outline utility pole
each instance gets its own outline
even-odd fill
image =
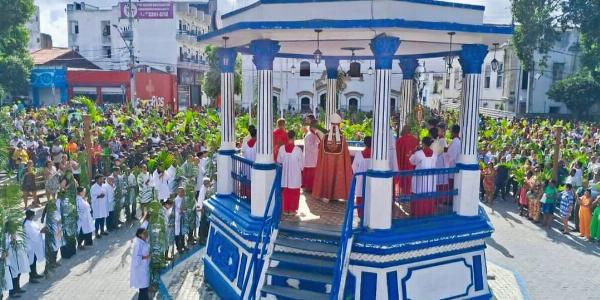
[[[132,0],[129,0],[127,5],[128,23],[128,30],[125,30],[125,34],[115,23],[113,26],[118,32],[129,52],[129,61],[128,65],[130,73],[130,102],[134,110],[137,106],[136,85],[135,76],[136,78],[136,62],[134,44],[133,37],[134,39],[133,28],[133,20],[134,20],[132,4]]]
[[[128,49],[130,56],[130,77],[131,99],[130,101],[134,112],[137,105],[136,84],[135,76],[136,78],[136,66],[133,37],[134,39],[133,30],[133,20],[134,16],[133,15],[132,0],[129,0],[128,5],[128,19],[130,34],[129,39],[130,37]]]

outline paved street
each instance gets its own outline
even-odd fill
[[[68,260],[60,260],[62,265],[46,279],[41,279],[39,284],[28,284],[23,287],[27,291],[21,299],[34,299],[61,300],[76,299],[80,300],[91,299],[98,299],[121,300],[137,299],[137,292],[129,287],[130,252],[131,240],[135,233],[132,227],[118,231],[99,240],[94,240],[93,248],[77,252],[75,256]],[[25,283],[27,279],[22,277],[21,282]],[[40,265],[39,273],[44,269]]]
[[[488,260],[500,266],[518,273],[524,282],[531,299],[577,299],[600,299],[600,246],[585,241],[575,233],[565,236],[558,231],[559,224],[555,220],[552,230],[547,231],[537,225],[519,216],[515,203],[496,201],[493,211],[486,206],[486,210],[496,230],[491,239],[487,241],[488,248],[486,254]]]

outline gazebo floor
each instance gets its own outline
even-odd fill
[[[332,200],[326,203],[321,200],[314,197],[309,193],[303,191],[300,196],[299,208],[297,215],[293,216],[287,215],[282,215],[281,220],[289,224],[295,224],[304,226],[319,225],[325,225],[322,227],[335,228],[339,231],[344,220],[346,201]],[[408,217],[409,208],[408,204],[401,205],[395,204],[394,207],[394,219],[402,219]],[[353,223],[355,227],[359,224],[360,220],[356,211],[355,210],[353,218]]]

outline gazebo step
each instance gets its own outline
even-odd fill
[[[301,236],[322,236],[323,238],[332,239],[338,241],[341,235],[340,226],[329,225],[323,224],[307,224],[291,222],[281,222],[279,226],[279,230],[283,233],[288,235]]]
[[[286,299],[303,300],[307,299],[314,300],[325,300],[329,299],[329,295],[327,294],[297,289],[289,287],[271,286],[264,286],[261,291],[261,297],[265,298],[269,295],[275,296],[277,300],[278,299]]]
[[[326,258],[318,257],[296,254],[290,254],[286,253],[276,252],[271,257],[271,261],[277,262],[277,266],[295,270],[312,270],[312,271],[331,276],[335,265],[335,261],[331,258]]]
[[[283,237],[278,237],[274,244],[277,246],[281,246],[311,252],[311,253],[318,252],[322,253],[331,254],[336,254],[337,252],[338,246],[334,244],[329,244],[313,241],[301,239],[295,239],[288,237],[281,236]],[[314,255],[318,255],[317,253]]]

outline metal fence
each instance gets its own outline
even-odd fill
[[[250,203],[251,199],[251,171],[253,162],[238,155],[232,155],[232,170],[231,174],[233,181],[233,195],[240,200]]]

